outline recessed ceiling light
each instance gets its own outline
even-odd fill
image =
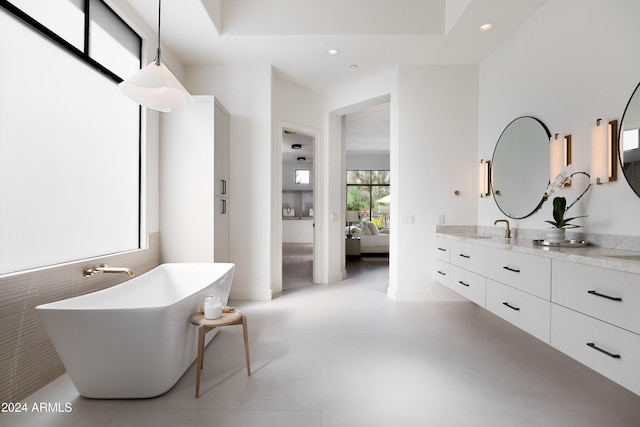
[[[479,27],[480,31],[489,31],[493,29],[495,25],[494,23],[485,23]]]
[[[328,49],[327,51],[327,55],[328,54],[332,56],[336,55],[340,52],[336,49]]]
[[[359,68],[358,67],[358,65],[356,64],[352,64],[350,67],[350,68],[355,69]]]

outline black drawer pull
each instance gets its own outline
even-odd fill
[[[614,354],[607,351],[598,347],[595,343],[587,343],[587,347],[588,346],[611,357],[615,359],[620,359],[621,357],[622,356],[618,354]]]
[[[443,272],[438,270],[437,273],[441,275],[446,276],[446,273]]]
[[[503,269],[513,272],[520,273],[520,270],[519,269],[515,269],[507,266],[503,266]]]
[[[440,251],[446,252],[447,250],[444,248],[437,247],[439,248],[436,248]]]
[[[468,255],[460,253],[459,256],[464,258],[468,259],[471,257]]]
[[[508,307],[513,310],[518,311],[520,311],[520,308],[513,306],[507,302],[503,302],[503,306],[504,305]]]
[[[608,295],[602,294],[594,290],[591,290],[587,291],[589,294],[612,300],[621,302],[622,300],[622,298],[618,297],[613,297]]]
[[[469,287],[470,285],[462,281],[459,281],[460,284],[464,286]]]

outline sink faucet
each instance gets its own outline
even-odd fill
[[[506,223],[505,237],[506,239],[510,239],[511,237],[511,233],[509,221],[505,219],[497,219],[499,220],[495,220],[494,225],[499,224],[497,223],[502,222]]]
[[[135,274],[131,268],[121,267],[112,267],[106,264],[102,264],[91,267],[85,267],[82,274],[86,277],[93,276],[99,274],[100,272],[109,273],[123,273],[132,278]]]

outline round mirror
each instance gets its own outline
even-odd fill
[[[492,191],[496,204],[503,213],[510,218],[517,219],[528,217],[540,208],[544,194],[549,183],[550,159],[550,133],[547,127],[536,118],[525,116],[514,120],[505,128],[497,142],[494,150],[492,162]]]
[[[637,195],[640,196],[640,149],[639,145],[640,137],[640,99],[639,84],[633,92],[625,110],[622,118],[618,140],[620,164],[625,177],[630,186]]]

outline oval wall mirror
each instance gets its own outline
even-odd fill
[[[632,94],[625,109],[620,126],[620,131],[618,135],[618,141],[620,164],[624,175],[628,183],[635,193],[640,197],[640,97],[639,84]]]
[[[550,159],[550,133],[547,127],[538,119],[528,116],[524,116],[515,119],[504,129],[497,142],[494,150],[492,162],[492,192],[497,206],[508,218],[521,219],[529,216],[538,210],[542,203],[544,194],[549,183]]]

